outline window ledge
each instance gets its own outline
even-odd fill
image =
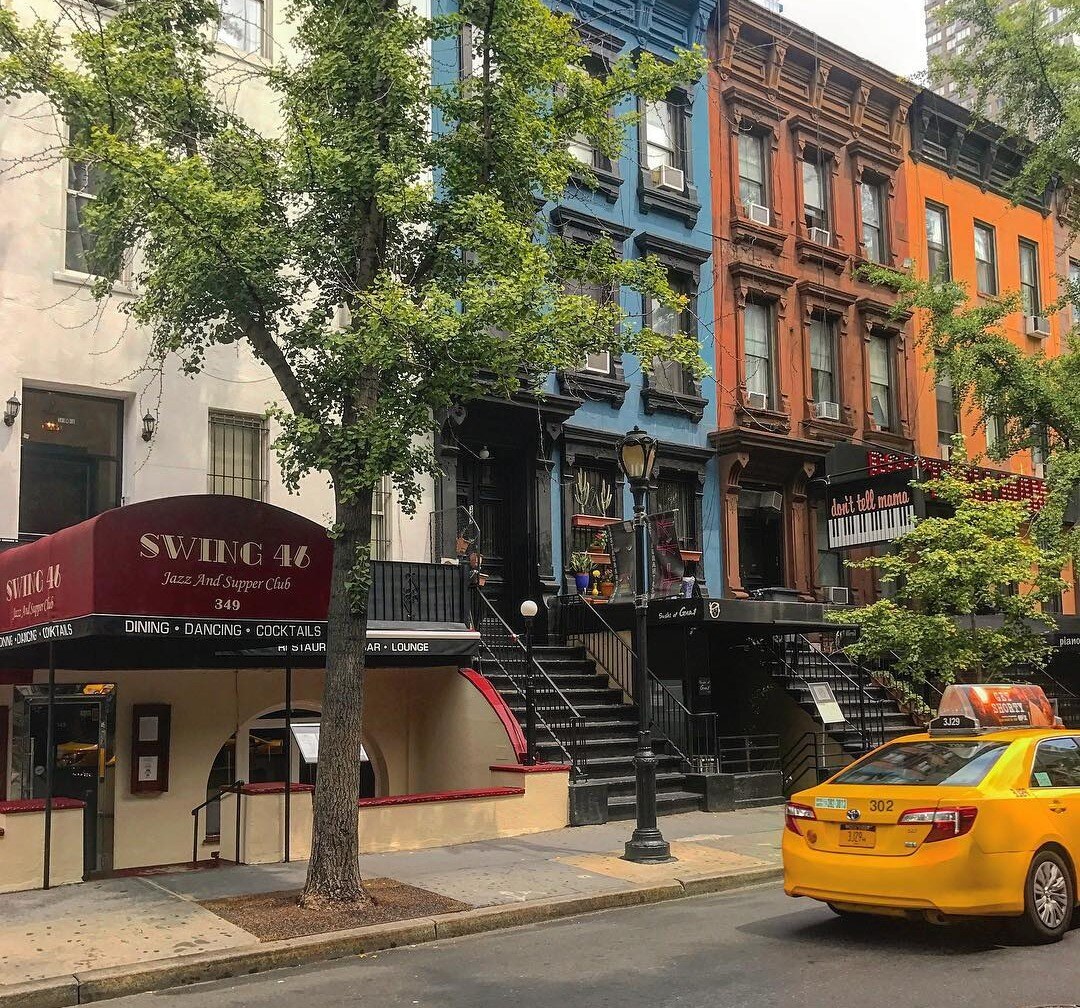
[[[56,282],[64,283],[89,289],[101,278],[92,275],[64,269],[53,272],[52,279]],[[128,283],[123,281],[114,281],[111,285],[111,293],[128,296],[137,296],[137,290]]]
[[[572,184],[588,192],[594,192],[600,194],[609,204],[615,204],[618,200],[623,180],[621,176],[610,170],[595,167],[587,170],[594,178],[589,178],[586,172],[572,174],[570,180]]]
[[[813,262],[830,269],[839,274],[843,273],[851,258],[848,254],[835,246],[826,246],[812,240],[806,236],[798,236],[796,243],[796,253],[800,262]],[[838,238],[834,235],[834,242]]]
[[[621,408],[630,384],[617,378],[602,374],[585,371],[560,372],[558,377],[560,390],[564,395],[580,396],[592,400],[599,399],[608,401],[613,409]]]
[[[753,427],[759,430],[763,429],[776,433],[789,433],[791,429],[791,419],[788,413],[773,409],[758,409],[750,406],[745,403],[738,403],[737,412],[744,420],[749,420]]]
[[[695,393],[689,393],[679,394],[647,386],[641,392],[646,414],[652,414],[658,411],[670,412],[686,416],[696,423],[702,419],[707,403],[706,399]]]
[[[681,219],[688,229],[696,224],[701,207],[697,187],[688,183],[683,193],[659,187],[653,184],[648,172],[642,168],[639,174],[638,194],[642,212],[646,213],[652,210],[659,211]]]
[[[731,223],[732,238],[739,244],[763,247],[777,255],[782,255],[787,239],[787,233],[779,228],[758,223],[741,214],[737,213],[732,216]],[[777,216],[775,211],[770,211],[774,220]]]
[[[239,62],[270,69],[272,65],[271,59],[261,53],[256,52],[246,53],[220,41],[215,41],[215,49],[217,54],[235,62]]]

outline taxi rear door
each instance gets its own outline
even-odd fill
[[[1080,852],[1080,745],[1075,737],[1056,736],[1039,740],[1036,744],[1029,784],[1030,794],[1043,831],[1058,838],[1067,848],[1075,864]]]

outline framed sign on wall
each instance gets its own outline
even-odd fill
[[[171,716],[171,706],[166,704],[135,704],[132,709],[131,762],[131,794],[154,794],[167,792],[169,780],[169,759]]]

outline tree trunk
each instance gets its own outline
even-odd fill
[[[300,905],[313,908],[331,902],[342,903],[369,902],[360,878],[358,863],[358,809],[363,685],[370,577],[371,488],[360,489],[345,501],[339,480],[335,480],[336,528],[328,619],[327,651],[316,788],[313,799],[313,830],[307,878]]]

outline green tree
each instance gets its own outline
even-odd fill
[[[407,509],[414,507],[421,475],[434,471],[430,436],[436,414],[484,391],[534,391],[554,369],[575,368],[589,350],[666,357],[702,371],[695,338],[642,331],[617,308],[574,293],[586,284],[633,288],[682,309],[658,262],[618,262],[610,247],[583,248],[548,232],[538,206],[562,195],[572,174],[591,176],[567,151],[570,139],[584,133],[608,156],[618,157],[629,118],[610,111],[632,94],[654,100],[701,75],[704,60],[696,50],[667,65],[647,54],[619,59],[601,81],[585,72],[585,50],[570,19],[550,13],[538,0],[462,0],[459,15],[425,18],[400,0],[292,0],[287,9],[291,55],[231,70],[213,43],[219,11],[214,0],[131,0],[110,12],[84,13],[69,4],[59,26],[39,20],[23,24],[7,9],[0,10],[0,92],[9,102],[43,95],[70,130],[57,153],[91,166],[101,179],[100,196],[86,214],[94,233],[95,295],[105,298],[119,263],[133,249],[136,298],[125,308],[150,337],[149,363],[198,372],[211,345],[245,341],[276,378],[286,405],[273,410],[283,431],[275,446],[289,487],[310,471],[326,473],[335,496],[334,548],[319,775],[305,905],[366,899],[358,873],[357,805],[373,488],[388,474]],[[433,82],[432,50],[450,47],[467,25],[475,71],[447,83]],[[232,98],[239,79],[263,89],[281,117],[268,131],[241,117]]]
[[[954,464],[935,477],[914,484],[943,514],[919,520],[895,542],[895,552],[848,564],[853,568],[876,570],[881,580],[892,587],[891,595],[853,612],[830,612],[829,620],[860,627],[860,638],[846,649],[853,657],[885,664],[902,683],[967,681],[992,683],[1044,665],[1051,651],[1044,632],[1055,624],[1042,608],[1066,588],[1059,574],[1067,558],[1062,552],[1039,545],[1027,533],[1029,505],[1002,497],[1001,488],[1006,480],[985,477],[967,464],[959,438],[954,448]]]

